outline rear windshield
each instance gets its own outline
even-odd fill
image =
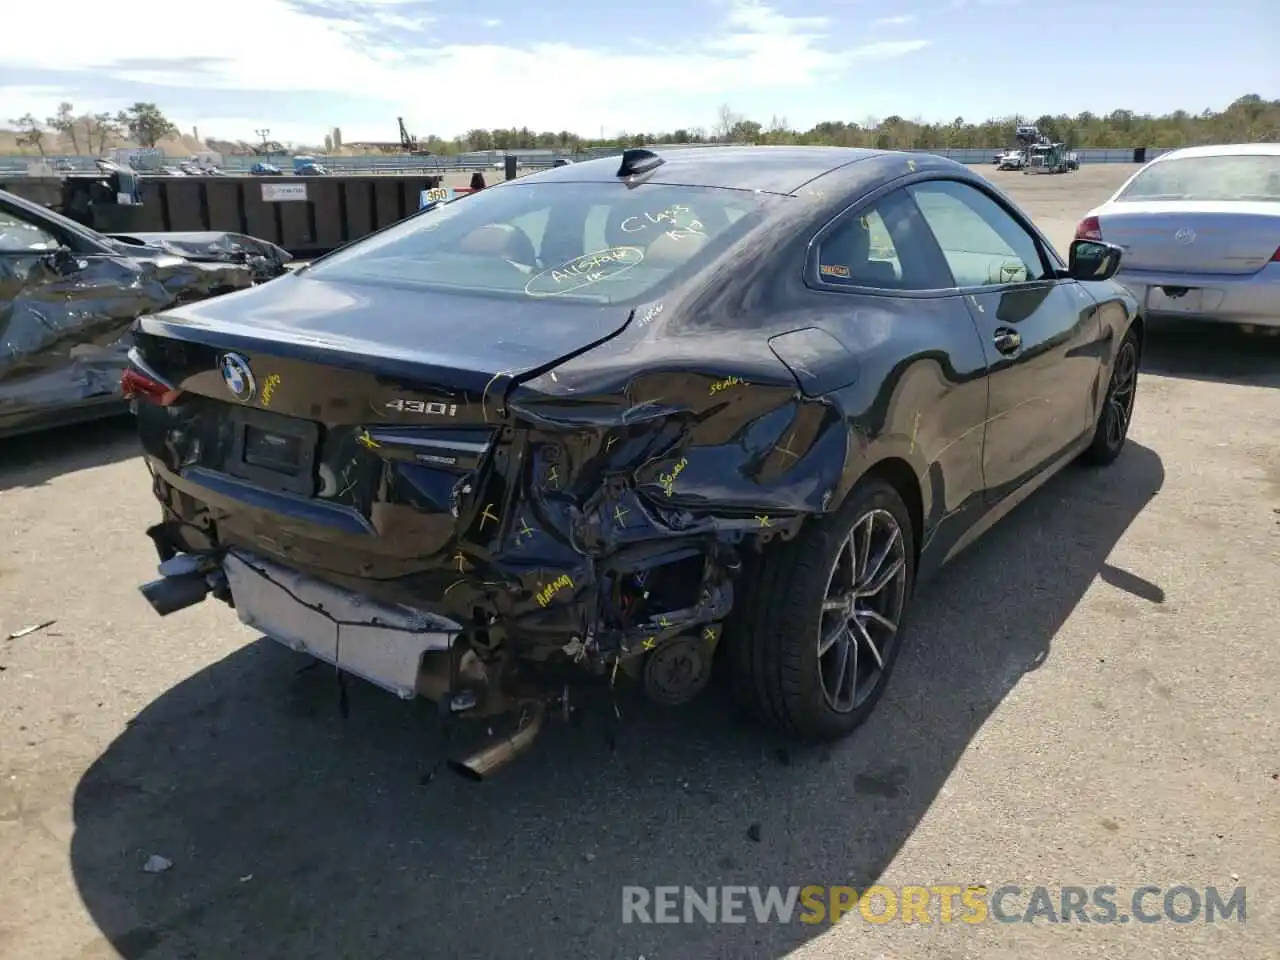
[[[1139,174],[1115,200],[1123,202],[1167,200],[1204,201],[1280,201],[1280,156],[1266,155],[1231,155],[1222,156],[1188,157],[1157,162]]]
[[[542,299],[551,298],[602,303],[620,303],[654,296],[662,288],[698,269],[763,220],[765,208],[783,199],[750,191],[654,184],[571,182],[515,182],[492,187],[438,206],[323,259],[304,272],[313,278]]]

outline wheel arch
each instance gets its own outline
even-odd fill
[[[840,509],[858,485],[869,479],[880,480],[889,485],[902,499],[911,522],[911,542],[917,565],[920,558],[920,547],[924,540],[924,518],[930,506],[925,500],[926,492],[918,471],[906,457],[899,456],[896,452],[884,452],[881,456],[869,461],[843,483],[839,500],[831,506],[831,512]]]
[[[1129,329],[1134,332],[1137,342],[1139,361],[1141,361],[1144,351],[1147,333],[1146,321],[1141,313],[1135,313],[1129,325]]]
[[[918,564],[922,540],[924,536],[924,489],[917,472],[906,459],[891,455],[876,461],[867,468],[855,482],[854,486],[868,479],[877,479],[886,483],[895,490],[907,508],[912,527],[913,550]]]

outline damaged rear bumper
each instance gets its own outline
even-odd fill
[[[425,654],[450,652],[463,627],[445,618],[398,604],[384,603],[306,575],[249,552],[227,550],[218,561],[212,555],[172,554],[159,565],[160,578],[139,587],[155,611],[164,617],[215,595],[232,603],[241,622],[289,648],[307,654],[364,679],[406,700],[417,696]]]
[[[160,578],[143,585],[140,590],[159,615],[169,615],[214,595],[234,604],[241,622],[294,651],[304,653],[408,700],[420,695],[439,702],[451,712],[486,716],[524,707],[517,729],[508,735],[501,735],[468,756],[448,760],[450,770],[474,782],[487,778],[528,750],[540,733],[547,706],[547,694],[529,687],[523,698],[503,696],[485,663],[457,642],[464,632],[460,624],[404,605],[383,603],[295,571],[252,553],[228,549],[218,561],[210,555],[174,554],[159,565]]]
[[[313,574],[242,547],[218,545],[190,525],[172,519],[148,530],[161,559],[161,578],[139,588],[157,613],[164,616],[213,596],[233,605],[241,622],[295,651],[306,653],[406,699],[420,696],[449,705],[453,712],[485,717],[560,695],[567,684],[601,678],[614,683],[620,670],[644,683],[652,697],[666,703],[684,702],[703,687],[734,597],[732,579],[741,565],[734,548],[695,536],[687,543],[664,544],[662,556],[638,556],[619,568],[616,561],[592,588],[562,603],[559,593],[580,592],[567,574],[550,577],[541,571],[505,582],[449,574],[437,600],[403,600],[395,586]],[[613,616],[601,619],[595,608],[602,590],[610,593]],[[676,610],[670,601],[678,589],[685,605]]]
[[[381,603],[255,556],[230,550],[221,562],[240,622],[297,651],[306,653],[364,679],[406,700],[416,696],[424,654],[448,652],[463,628],[455,622],[404,606]]]

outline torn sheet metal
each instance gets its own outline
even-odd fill
[[[293,258],[288,251],[270,242],[242,234],[222,231],[199,232],[131,233],[109,234],[109,239],[131,246],[141,246],[194,261],[242,264],[250,268],[256,281],[261,282],[282,275]]]
[[[8,192],[0,191],[0,437],[124,410],[119,392],[133,321],[143,314],[240,290],[285,273],[290,254],[270,243],[231,232],[155,233],[109,237],[60,214]]]
[[[118,407],[120,376],[126,367],[130,325],[141,314],[253,286],[254,275],[248,265],[196,262],[165,254],[150,256],[91,254],[32,250],[0,252],[0,436],[22,433],[56,423],[88,418],[95,410]]]

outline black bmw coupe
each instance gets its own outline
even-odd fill
[[[805,739],[845,736],[874,708],[898,656],[915,587],[1071,460],[1108,464],[1122,452],[1132,411],[1144,328],[1134,299],[1113,280],[1122,251],[1106,243],[1076,240],[1065,263],[1027,217],[992,185],[960,164],[934,156],[847,148],[648,149],[552,169],[432,208],[259,287],[140,318],[124,390],[132,399],[163,519],[148,531],[160,555],[160,578],[141,589],[162,615],[215,595],[260,632],[406,697],[427,696],[459,716],[520,715],[519,732],[456,768],[481,777],[533,739],[549,704],[571,698],[582,683],[638,683],[657,702],[681,703],[702,690],[717,659],[745,708],[781,730]]]

